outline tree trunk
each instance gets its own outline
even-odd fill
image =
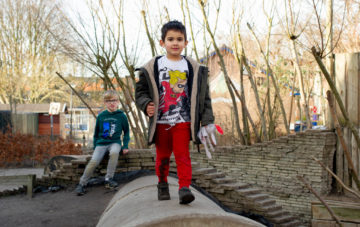
[[[240,46],[240,54],[245,67],[249,74],[249,78],[252,88],[254,92],[256,102],[260,116],[261,123],[263,130],[263,134],[264,138],[266,141],[269,140],[268,135],[266,129],[266,120],[264,114],[263,107],[262,109],[259,95],[256,84],[254,81],[251,69],[247,62],[246,56],[244,50],[242,41],[240,33],[238,33],[238,37]]]
[[[204,22],[205,22],[206,28],[210,36],[215,50],[220,59],[220,63],[219,63],[224,74],[225,79],[227,87],[231,97],[234,109],[235,120],[237,132],[240,140],[243,145],[244,143],[244,138],[242,132],[240,128],[240,122],[239,117],[236,100],[233,91],[230,86],[229,79],[229,78],[225,64],[223,57],[216,43],[214,35],[211,30],[205,13],[204,4],[202,0],[199,0],[199,4],[200,4]]]
[[[290,39],[291,45],[291,49],[295,60],[295,64],[297,72],[298,80],[300,88],[300,98],[302,107],[306,115],[307,129],[311,129],[311,116],[310,116],[308,104],[306,100],[306,96],[304,88],[303,74],[302,73],[299,62],[298,55],[296,48],[295,40]]]
[[[239,64],[240,70],[240,89],[241,93],[238,98],[240,99],[242,106],[242,113],[243,125],[245,141],[247,141],[246,144],[251,144],[251,139],[249,126],[248,122],[248,118],[252,120],[249,113],[248,112],[245,99],[245,94],[243,82],[243,76],[244,78],[243,71],[243,63],[241,59],[239,57],[237,53],[236,53]],[[256,141],[259,141],[260,139],[255,127],[254,125],[254,133],[256,136]]]
[[[196,44],[195,39],[195,37],[193,31],[192,22],[190,14],[190,12],[188,4],[188,0],[185,0],[187,13],[188,13],[188,19],[189,23],[190,31],[193,47],[193,48],[197,62],[200,62],[200,59],[198,53]]]
[[[293,109],[293,105],[295,96],[295,83],[296,75],[296,71],[294,72],[295,74],[293,79],[292,88],[291,104],[290,108],[288,121],[289,123],[290,126],[291,122]]]
[[[333,0],[326,0],[326,32],[325,30],[326,36],[326,42],[325,51],[327,55],[326,62],[326,68],[330,75],[330,77],[334,82],[335,80],[335,68],[334,64],[333,47]],[[334,128],[334,123],[332,119],[331,113],[329,109],[328,103],[326,103],[325,108],[325,112],[324,116],[326,117],[324,122],[325,124],[328,128]],[[329,88],[325,88],[326,91]]]
[[[273,118],[273,116],[271,104],[271,98],[270,89],[271,91],[270,84],[270,80],[268,74],[268,72],[271,70],[267,67],[266,71],[267,85],[267,100],[268,108],[269,126],[268,131],[270,140],[274,138],[275,138],[275,126]],[[270,41],[272,26],[272,18],[268,17],[269,26],[268,27],[268,33],[266,39],[266,60],[269,61],[269,49]],[[274,100],[276,99],[276,96],[275,95]]]
[[[152,38],[150,33],[149,30],[146,18],[146,12],[144,11],[142,11],[142,15],[144,24],[146,30],[147,38],[148,38],[151,49],[152,54],[153,58],[156,54],[156,48],[153,38]]]
[[[243,124],[247,124],[247,120],[248,118],[253,128],[255,136],[256,136],[256,141],[258,142],[262,141],[261,140],[258,133],[257,132],[256,127],[251,117],[250,113],[249,113],[244,100],[242,96],[238,93],[232,81],[230,79],[230,84],[234,90],[236,95],[237,95],[238,99],[241,101],[243,109],[244,109],[244,116],[246,117],[245,120],[246,123]],[[248,140],[246,145],[250,144],[250,140]]]
[[[251,27],[249,23],[247,23],[247,25],[255,39],[256,39],[258,47],[266,63],[267,67],[269,70],[267,73],[270,75],[275,89],[275,92],[278,97],[279,103],[280,105],[283,118],[284,125],[286,129],[287,134],[290,134],[289,126],[288,126],[286,114],[285,110],[280,94],[279,89],[277,85],[277,82],[275,78],[271,66],[270,68],[270,64],[264,53],[264,52],[261,47],[260,43],[257,37]]]

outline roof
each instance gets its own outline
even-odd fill
[[[19,113],[48,113],[50,108],[50,103],[46,103],[48,104],[17,104],[16,107],[16,112]],[[0,111],[10,111],[10,104],[0,104]],[[62,103],[60,108],[60,112],[64,112],[66,108],[67,108],[65,103]]]
[[[267,73],[265,69],[262,68],[257,66],[256,63],[248,59],[247,60],[249,66],[256,68],[254,69],[259,69],[261,73],[265,75],[269,75],[269,73]],[[225,45],[223,45],[218,49],[222,52],[226,53],[230,53],[232,56],[234,53],[234,51],[229,47]],[[207,59],[208,58],[209,58],[216,55],[217,54],[216,51],[214,51],[210,53],[208,57],[204,57],[200,59],[200,63],[204,63]],[[246,74],[248,74],[245,68],[244,66],[245,75]]]
[[[222,46],[218,49],[221,51],[222,51],[232,54],[233,54],[233,50],[229,47],[225,45]],[[200,59],[200,63],[204,63],[207,59],[217,54],[216,51],[214,51],[210,53],[209,52],[209,56],[206,56]]]

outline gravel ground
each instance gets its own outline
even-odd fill
[[[87,192],[84,196],[76,196],[73,191],[75,186],[68,187],[57,192],[43,192],[35,193],[33,198],[29,199],[25,194],[3,197],[0,198],[0,214],[1,226],[12,227],[40,227],[45,226],[58,227],[70,227],[74,226],[79,227],[96,226],[97,222],[116,191],[105,189],[103,185],[88,187]],[[121,188],[122,184],[118,187]]]

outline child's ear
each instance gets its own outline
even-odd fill
[[[186,40],[185,43],[185,48],[188,44],[188,40]]]
[[[164,41],[162,40],[160,40],[160,44],[163,48],[164,46]]]

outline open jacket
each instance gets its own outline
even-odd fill
[[[209,91],[208,78],[208,68],[199,64],[193,59],[188,57],[184,57],[188,64],[189,73],[188,84],[190,99],[191,134],[192,141],[199,145],[200,141],[196,136],[201,124],[202,126],[209,124],[214,123],[214,119]],[[155,106],[155,114],[150,118],[150,122],[148,132],[148,145],[153,144],[155,141],[156,126],[158,114],[159,102],[159,91],[160,83],[159,85],[158,65],[157,60],[162,56],[158,56],[153,58],[137,71],[139,71],[139,79],[136,85],[135,97],[137,106],[146,114],[146,108],[149,102],[154,102]]]

